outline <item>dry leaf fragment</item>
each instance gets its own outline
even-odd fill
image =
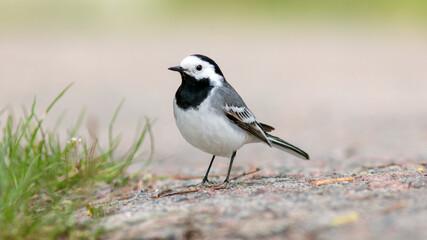
[[[334,226],[339,226],[344,225],[357,221],[359,218],[359,214],[356,212],[351,212],[347,214],[346,215],[337,217],[332,220],[331,225]]]

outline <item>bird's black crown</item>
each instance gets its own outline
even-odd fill
[[[215,67],[215,72],[220,75],[224,77],[224,76],[219,67],[212,59],[206,56],[199,54],[193,54],[192,56],[198,57],[198,58],[211,64]]]

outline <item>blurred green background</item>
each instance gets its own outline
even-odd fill
[[[253,26],[264,27],[270,25],[285,24],[293,21],[302,22],[317,22],[322,21],[343,24],[348,21],[358,21],[371,24],[373,22],[390,26],[411,25],[419,27],[425,27],[427,18],[427,2],[422,0],[410,0],[406,1],[392,0],[365,0],[355,1],[326,0],[316,1],[305,0],[295,1],[287,0],[263,1],[249,0],[225,1],[163,0],[159,1],[151,0],[132,0],[116,1],[86,0],[66,1],[44,0],[37,1],[23,0],[19,1],[3,0],[0,3],[0,25],[3,31],[12,31],[37,28],[44,29],[64,28],[91,31],[95,30],[130,29],[136,29],[160,27],[164,24],[174,23],[181,26],[187,24],[195,26],[204,26],[232,28],[235,23],[247,27]]]

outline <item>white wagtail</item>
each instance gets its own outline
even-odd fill
[[[176,93],[173,104],[175,120],[178,127],[185,140],[195,147],[203,151],[213,155],[206,173],[201,184],[208,183],[208,175],[211,167],[214,160],[215,156],[230,157],[231,155],[227,176],[224,183],[228,183],[233,161],[239,148],[248,143],[263,142],[270,146],[283,150],[305,160],[309,160],[309,155],[301,149],[290,144],[279,138],[269,134],[274,128],[268,125],[258,122],[253,114],[246,105],[240,96],[226,80],[218,65],[211,59],[202,55],[194,54],[183,59],[179,66],[171,67],[167,69],[179,72],[181,76],[182,80],[181,84]]]

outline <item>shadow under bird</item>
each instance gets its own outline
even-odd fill
[[[305,160],[309,160],[309,155],[299,148],[279,138],[269,134],[274,128],[266,124],[258,122],[254,115],[246,105],[240,96],[226,80],[218,65],[210,58],[199,54],[195,54],[184,58],[178,66],[167,68],[170,70],[179,72],[181,76],[182,82],[175,95],[173,103],[174,115],[177,127],[187,142],[203,151],[213,155],[206,173],[201,184],[209,183],[208,175],[213,162],[216,156],[230,157],[230,161],[226,179],[223,183],[228,183],[230,173],[237,150],[246,144],[250,143],[263,142],[268,145],[285,151],[295,156]]]

